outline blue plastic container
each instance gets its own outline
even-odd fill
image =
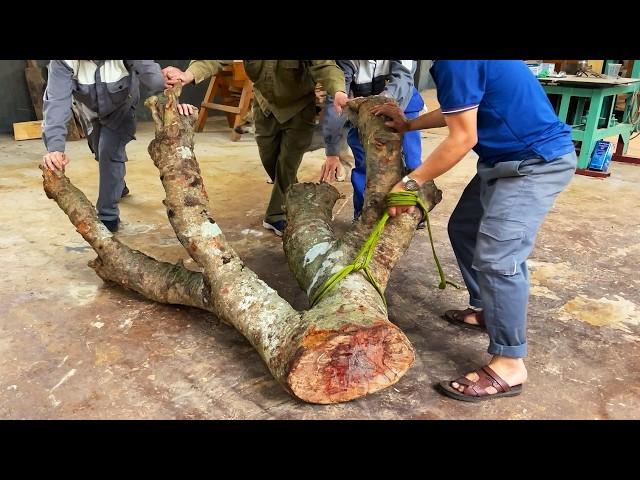
[[[601,140],[596,143],[589,165],[587,169],[605,172],[607,171],[612,157],[614,148],[612,143],[607,141]]]

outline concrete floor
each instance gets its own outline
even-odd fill
[[[636,271],[640,262],[640,166],[614,163],[608,180],[576,176],[547,218],[531,258],[530,355],[527,361],[530,379],[522,396],[474,405],[443,398],[430,385],[486,363],[488,339],[481,334],[458,329],[438,317],[445,309],[466,305],[466,291],[437,290],[437,275],[424,230],[417,234],[410,249],[394,271],[387,293],[391,317],[409,337],[417,352],[416,363],[394,387],[354,402],[330,406],[309,405],[294,400],[275,382],[251,346],[237,332],[206,313],[192,309],[155,304],[134,293],[105,285],[86,264],[95,256],[56,205],[44,196],[38,164],[44,149],[40,140],[17,142],[7,135],[0,137],[0,222],[3,227],[0,241],[0,418],[58,419],[191,418],[226,419],[567,419],[640,418],[640,279]],[[215,116],[196,140],[196,150],[217,221],[246,263],[299,310],[308,305],[287,267],[280,240],[260,227],[269,189],[252,136],[231,144],[225,122]],[[129,245],[169,262],[188,258],[169,227],[161,201],[165,195],[146,150],[153,129],[149,123],[139,127],[138,140],[130,144],[127,182],[133,194],[121,203],[124,225],[118,237]],[[431,213],[437,247],[445,271],[457,282],[462,281],[446,235],[447,220],[465,184],[474,174],[476,156],[472,154],[437,182],[444,193],[443,202]],[[68,145],[70,179],[94,201],[97,194],[97,166],[83,140]],[[306,155],[299,176],[301,181],[316,181],[323,154],[319,151]],[[336,204],[338,228],[345,229],[352,214],[350,196]],[[424,149],[429,152],[442,138],[442,130],[423,134]],[[352,191],[349,182],[336,185],[347,195]]]

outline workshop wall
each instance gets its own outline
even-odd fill
[[[25,60],[0,60],[0,92],[4,93],[0,98],[0,133],[13,133],[12,123],[36,120],[35,114],[29,94],[25,78],[25,70],[26,64]],[[197,106],[201,103],[209,83],[205,81],[198,85],[186,87],[180,99],[186,103],[191,103]],[[189,60],[157,60],[162,67],[172,65],[183,69],[187,67]],[[150,115],[141,100],[137,110],[139,120],[151,120]],[[37,60],[43,68],[46,79],[46,66],[49,60]],[[211,115],[222,114],[214,111]]]

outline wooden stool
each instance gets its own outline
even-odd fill
[[[200,109],[198,119],[195,126],[195,132],[202,132],[210,110],[219,110],[225,112],[229,127],[232,128],[231,141],[238,141],[241,135],[235,132],[235,127],[241,125],[250,107],[253,91],[253,85],[247,76],[241,60],[235,60],[232,65],[228,65],[217,75],[212,77]],[[213,103],[215,96],[221,97],[223,103]]]

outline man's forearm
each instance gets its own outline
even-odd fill
[[[437,109],[413,119],[408,121],[409,130],[418,130],[434,128],[438,128],[446,126],[445,118],[441,111],[441,109]]]
[[[192,75],[195,82],[197,84],[206,79],[218,74],[230,61],[226,60],[192,60],[189,65],[186,71]]]
[[[48,152],[64,152],[67,133],[67,125],[72,116],[73,68],[63,60],[51,60],[48,67],[48,81],[43,100],[43,132],[42,137]]]
[[[453,138],[448,137],[442,142],[436,148],[417,169],[410,173],[410,177],[415,180],[421,185],[426,182],[434,179],[445,173],[453,167],[471,150],[465,145]]]
[[[146,93],[150,95],[155,95],[163,91],[164,87],[164,80],[160,66],[158,63],[152,60],[133,60],[127,61],[130,65],[133,70],[134,69],[142,85],[146,89]]]
[[[346,92],[344,73],[337,65],[335,60],[311,60],[309,64],[309,72],[315,83],[320,83],[330,96],[334,96],[338,92]]]

